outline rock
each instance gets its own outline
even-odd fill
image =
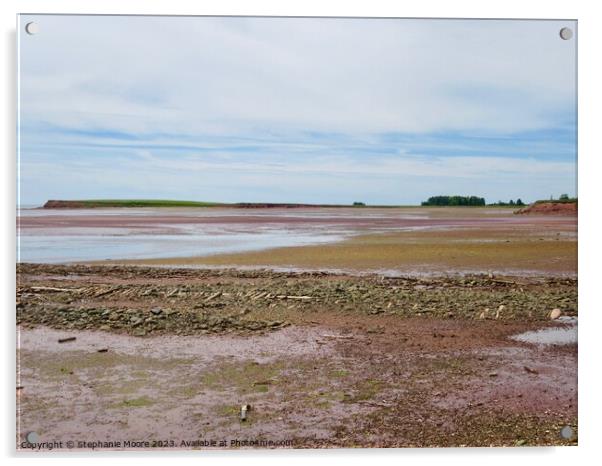
[[[489,377],[496,377],[499,375],[495,372],[491,372],[490,374],[489,372]]]
[[[162,313],[162,309],[158,307],[154,307],[156,308],[152,308],[150,312],[155,315],[158,315]]]
[[[110,331],[111,329],[112,328],[108,325],[101,325],[99,328],[99,330],[104,331]]]
[[[76,340],[76,337],[65,337],[67,338],[62,338],[58,339],[58,343],[62,343],[71,342]]]
[[[576,317],[568,316],[560,316],[557,320],[561,322],[574,324],[577,322],[577,318]]]
[[[549,316],[552,320],[558,319],[562,314],[562,312],[557,308],[556,308],[552,310]]]
[[[247,414],[249,410],[250,412],[250,405],[244,404],[246,405],[242,405],[240,411],[240,420],[244,422],[245,421],[247,420]]]
[[[144,321],[143,319],[139,317],[133,316],[130,320],[131,325],[133,326],[137,326],[143,323]]]
[[[540,373],[536,370],[528,367],[529,366],[524,366],[524,370],[529,373],[532,374],[537,374]]]
[[[108,352],[108,348],[101,348],[96,351],[99,353],[104,353]]]

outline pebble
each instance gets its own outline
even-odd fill
[[[215,271],[191,270],[177,272],[177,277],[183,283],[177,287],[135,282],[123,285],[91,283],[82,290],[82,301],[67,305],[62,296],[24,287],[20,292],[17,310],[17,323],[21,325],[43,325],[68,330],[94,329],[130,333],[143,329],[149,334],[175,333],[186,334],[224,333],[230,331],[258,332],[278,329],[289,324],[280,320],[286,307],[290,305],[300,313],[312,310],[316,301],[324,311],[342,311],[363,314],[390,313],[403,317],[418,315],[455,319],[470,318],[484,320],[498,316],[500,320],[550,320],[553,306],[562,306],[563,313],[577,315],[576,281],[572,279],[549,278],[539,282],[524,278],[516,282],[512,279],[493,282],[485,276],[423,279],[403,278],[345,277],[336,276],[331,280],[318,280],[322,275],[317,273],[289,274],[264,271]],[[170,270],[150,270],[117,266],[108,270],[82,268],[78,266],[21,265],[18,273],[38,273],[63,277],[66,273],[95,274],[125,277],[169,278],[176,273]],[[226,277],[225,281],[196,282],[186,283],[186,277]],[[280,296],[312,296],[312,300],[280,300]],[[524,281],[532,287],[526,292],[518,292]],[[163,307],[165,294],[170,294],[170,304]],[[119,306],[119,300],[132,303],[129,308]],[[252,301],[249,296],[262,296]],[[561,317],[556,323],[566,323]]]
[[[76,337],[65,337],[67,338],[62,338],[58,339],[58,343],[64,343],[74,341],[76,340]]]
[[[137,317],[132,317],[130,321],[132,326],[137,326],[143,323],[145,321],[141,318]]]
[[[562,314],[560,310],[561,309],[556,308],[552,310],[550,314],[550,319],[554,320],[559,318]]]

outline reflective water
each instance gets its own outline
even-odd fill
[[[205,256],[223,253],[252,251],[278,247],[297,246],[339,241],[360,231],[386,231],[394,228],[392,222],[414,222],[428,219],[424,214],[390,210],[304,209],[241,209],[215,208],[209,209],[165,208],[100,208],[96,209],[20,209],[17,254],[18,261],[48,263],[99,260]],[[409,224],[408,229],[417,228]]]
[[[577,318],[566,317],[559,319],[563,324],[558,326],[546,328],[541,330],[527,332],[511,337],[513,340],[540,345],[564,345],[577,343]]]
[[[379,232],[480,227],[488,225],[492,227],[533,223],[532,219],[515,216],[507,209],[495,209],[484,211],[479,210],[380,208],[256,208],[250,209],[228,208],[100,208],[96,209],[19,209],[18,214],[18,228],[17,259],[22,262],[64,262],[118,259],[133,259],[204,256],[216,254],[252,251],[278,247],[297,246],[340,241],[353,235]],[[545,221],[566,222],[562,218]]]
[[[214,230],[205,232],[174,234],[118,234],[90,232],[85,234],[62,235],[26,234],[21,236],[18,251],[19,262],[33,262],[48,263],[95,260],[203,256],[222,253],[260,250],[269,248],[323,243],[341,240],[343,236],[336,234],[318,234],[314,232],[292,232],[285,230],[275,230],[240,233],[224,231],[218,233]]]

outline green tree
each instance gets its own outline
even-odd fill
[[[485,205],[485,199],[481,197],[473,196],[461,196],[455,195],[453,196],[431,196],[428,200],[421,203],[424,206],[481,206]]]

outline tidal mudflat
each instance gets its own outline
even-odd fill
[[[190,266],[240,266],[331,270],[411,273],[472,272],[556,273],[575,274],[577,253],[576,216],[516,215],[509,208],[356,208],[240,209],[225,208],[101,209],[23,209],[19,218],[20,258],[21,262],[48,263],[107,261],[132,264]]]
[[[156,212],[60,212],[21,218],[21,229],[42,232],[75,228],[78,236],[103,227],[110,236],[117,231],[183,235],[181,225],[206,232],[218,225],[220,231],[278,229],[293,237],[302,229],[316,235],[334,231],[342,236],[332,243],[293,245],[257,251],[247,249],[231,254],[201,253],[184,259],[180,256],[102,261],[92,256],[86,263],[18,264],[17,286],[19,434],[35,431],[43,441],[81,440],[85,449],[128,439],[140,442],[170,441],[156,448],[204,448],[262,446],[281,448],[341,447],[478,446],[562,445],[577,443],[577,346],[574,339],[541,343],[520,338],[537,331],[562,332],[573,327],[577,316],[576,217],[514,216],[510,209],[414,209],[363,209],[252,211],[208,209],[199,215],[171,210]],[[564,439],[559,430],[570,425],[575,435]],[[247,420],[241,421],[240,406],[249,405]]]

